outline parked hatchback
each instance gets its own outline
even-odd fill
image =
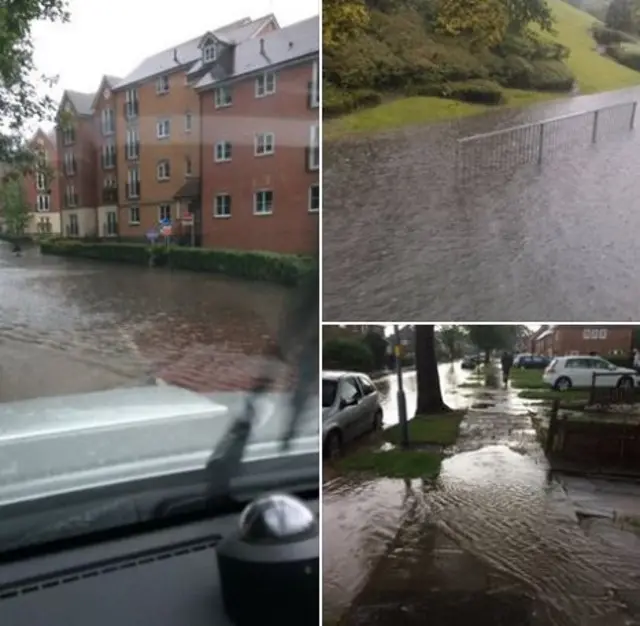
[[[595,387],[633,387],[638,384],[639,378],[635,370],[617,366],[598,356],[574,355],[554,358],[543,373],[543,381],[554,389],[561,390],[567,390],[573,388],[588,388],[592,386],[593,376],[595,372]]]
[[[324,371],[322,381],[323,443],[323,455],[328,458],[337,458],[342,452],[344,445],[368,433],[378,429],[382,426],[383,413],[378,392],[370,378],[365,374],[353,372]]]
[[[513,368],[532,369],[544,369],[549,365],[550,361],[548,357],[540,355],[536,355],[524,353],[516,355],[513,364]]]

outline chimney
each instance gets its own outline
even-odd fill
[[[180,63],[178,56],[178,52],[177,48],[174,48],[173,56],[175,64],[179,65]]]
[[[260,51],[261,55],[265,56],[265,45],[264,38],[261,38],[260,41]]]

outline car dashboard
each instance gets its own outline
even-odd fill
[[[230,514],[141,534],[68,549],[62,552],[38,556],[0,565],[0,624],[10,626],[137,626],[144,624],[159,626],[233,626],[223,608],[220,581],[215,550],[220,541],[237,527],[239,514]],[[317,516],[320,502],[314,497],[304,501]]]

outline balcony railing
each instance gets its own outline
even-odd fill
[[[127,183],[126,188],[126,197],[130,199],[140,198],[140,181],[135,183]]]
[[[140,157],[140,140],[128,143],[125,144],[125,150],[126,160],[130,161],[134,160],[138,160]]]
[[[104,203],[118,203],[118,189],[113,187],[108,188],[104,188],[102,194],[102,198]]]
[[[139,101],[135,101],[125,102],[123,108],[124,115],[126,119],[132,119],[138,117],[139,113]]]

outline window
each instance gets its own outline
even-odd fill
[[[36,189],[39,191],[43,191],[45,190],[46,180],[45,174],[39,171],[36,175]]]
[[[215,146],[214,158],[216,162],[230,161],[232,157],[232,144],[227,141],[218,142]]]
[[[170,137],[170,119],[164,119],[157,122],[157,139],[166,138]]]
[[[140,208],[137,206],[130,206],[129,209],[129,225],[138,225],[140,222]]]
[[[591,338],[594,339],[598,339],[598,329],[591,329]]]
[[[274,94],[276,90],[276,75],[272,72],[267,72],[256,78],[255,85],[255,94],[256,98],[265,97],[265,96]]]
[[[607,329],[599,329],[599,339],[606,339],[607,337]]]
[[[37,224],[37,228],[38,232],[43,233],[52,233],[52,227],[50,219],[48,217],[40,218]]]
[[[157,166],[157,179],[160,181],[166,181],[170,179],[170,164],[169,160],[161,160]]]
[[[50,211],[50,196],[47,194],[42,194],[37,196],[37,212],[46,212]]]
[[[319,105],[319,95],[320,91],[319,74],[319,65],[318,61],[314,61],[312,68],[312,79],[309,85],[309,108],[317,108]]]
[[[187,156],[186,158],[185,156],[185,177],[189,177],[192,176],[192,163],[191,158]]]
[[[591,335],[590,333],[590,329],[584,329],[583,332],[583,339],[587,340],[590,339]]]
[[[320,203],[319,184],[315,184],[310,186],[309,191],[309,206],[308,208],[309,212],[319,212]]]
[[[125,117],[129,119],[137,116],[139,112],[139,106],[138,97],[136,89],[130,89],[126,91],[125,98]]]
[[[215,61],[217,57],[217,48],[214,42],[208,42],[203,48],[203,63],[209,63]]]
[[[77,195],[75,191],[75,186],[72,184],[68,184],[66,187],[65,193],[66,207],[76,207],[78,200]]]
[[[270,215],[273,211],[273,191],[269,190],[256,191],[254,195],[254,214],[259,215]]]
[[[115,167],[116,163],[116,147],[114,142],[111,141],[103,145],[102,152],[102,159],[103,169],[111,169]]]
[[[115,117],[113,109],[103,109],[101,113],[101,121],[102,135],[107,136],[113,134],[115,131]]]
[[[63,141],[64,145],[70,145],[75,143],[75,131],[74,127],[67,124],[63,129],[62,133],[63,137]]]
[[[140,195],[140,178],[139,169],[137,167],[128,169],[127,187],[126,189],[128,198],[138,198]]]
[[[159,221],[167,220],[171,221],[171,205],[169,204],[162,204],[160,205],[159,206]]]
[[[115,177],[113,176],[106,176],[103,180],[103,187],[106,189],[113,189],[117,187],[117,182]]]
[[[79,236],[79,224],[78,215],[74,214],[69,215],[68,234],[70,235]]]
[[[270,155],[274,153],[274,141],[275,141],[273,133],[258,133],[255,137],[255,150],[254,152],[255,156],[259,156]]]
[[[309,144],[307,164],[309,170],[314,171],[319,169],[319,160],[320,156],[319,154],[320,148],[319,125],[313,125],[310,130],[310,144]]]
[[[66,175],[74,175],[76,170],[75,165],[76,165],[73,151],[67,151],[64,155],[64,169]]]
[[[167,94],[169,91],[169,77],[166,75],[157,78],[156,83],[156,93],[159,95]]]
[[[214,201],[214,217],[219,218],[227,218],[231,216],[231,195],[222,193],[215,196]]]
[[[376,387],[369,378],[364,376],[360,376],[359,379],[362,390],[365,396],[370,395],[376,392]]]
[[[117,215],[115,211],[108,211],[106,214],[106,226],[105,230],[106,232],[106,236],[113,236],[117,235]]]
[[[139,159],[140,151],[139,132],[137,127],[133,127],[126,130],[126,138],[125,151],[127,160],[135,160]]]
[[[217,87],[214,92],[214,100],[215,108],[220,108],[227,107],[232,105],[232,90],[228,87]]]
[[[185,115],[185,132],[189,134],[192,130],[192,114],[188,111]]]

